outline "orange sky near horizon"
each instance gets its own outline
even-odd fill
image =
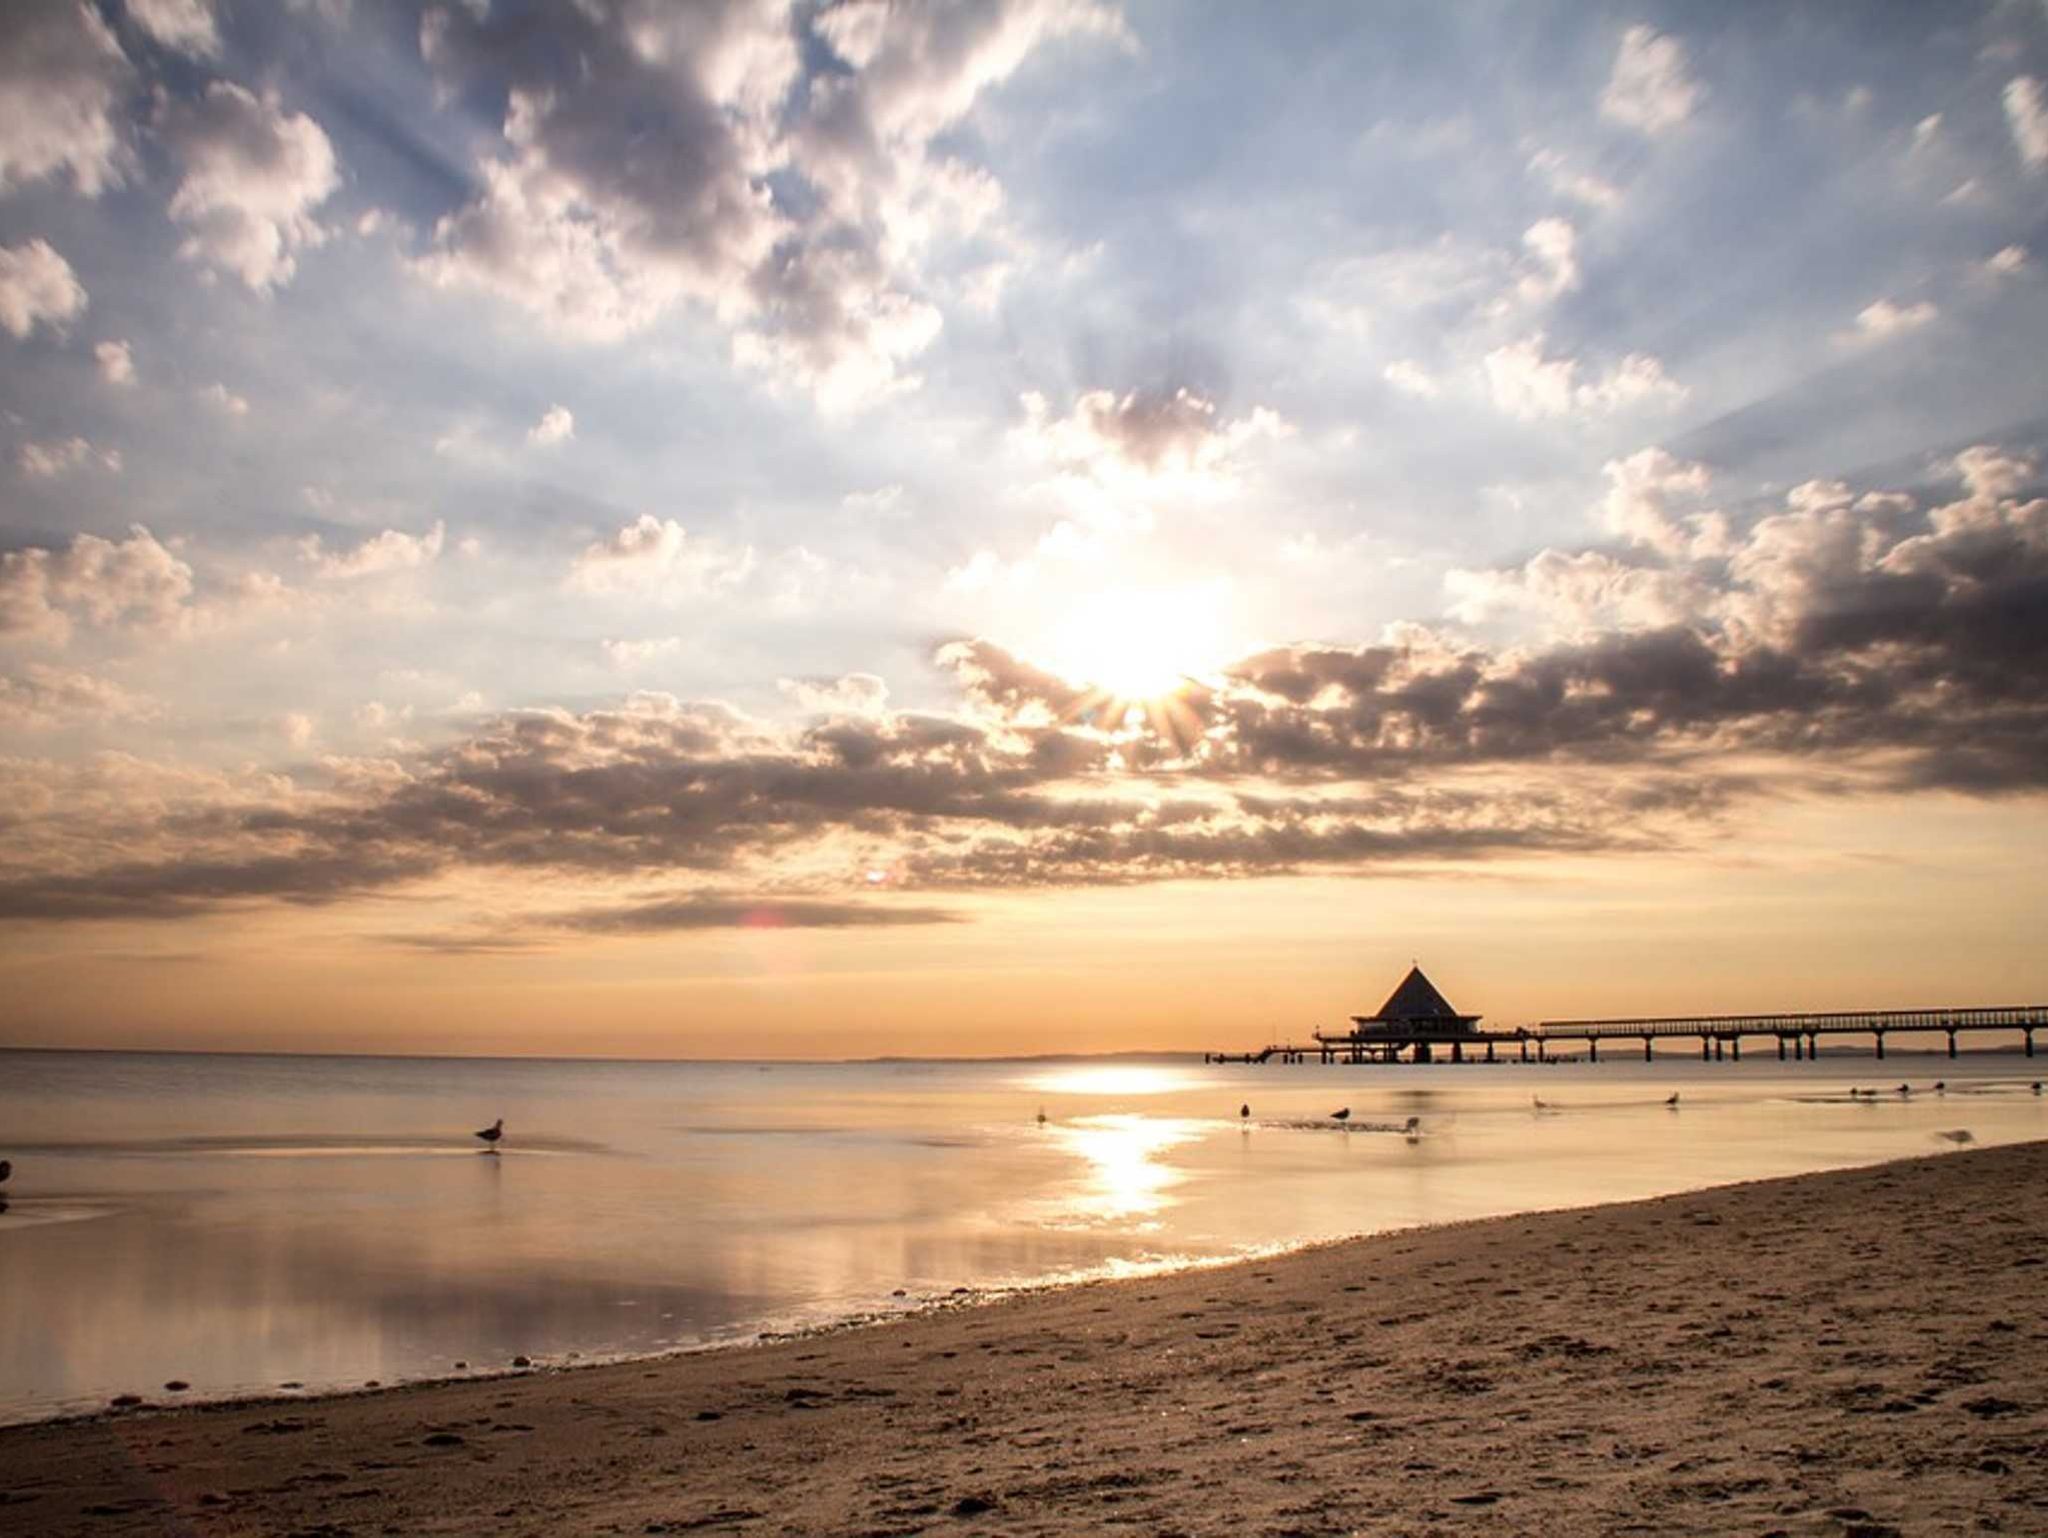
[[[2037,917],[2048,908],[2048,814],[1957,798],[1785,804],[1734,839],[1680,856],[1551,857],[1396,875],[1193,882],[976,899],[959,905],[966,922],[896,928],[746,930],[580,941],[568,948],[496,955],[395,955],[354,935],[392,929],[391,901],[366,914],[324,910],[196,919],[178,926],[78,926],[0,958],[0,1046],[477,1055],[772,1059],[1246,1049],[1375,1009],[1413,958],[1454,1002],[1498,1027],[1571,1016],[2037,1003],[2048,995]]]

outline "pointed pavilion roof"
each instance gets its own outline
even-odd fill
[[[1467,1018],[1459,1013],[1421,971],[1419,966],[1413,966],[1373,1018],[1384,1020],[1455,1020]]]

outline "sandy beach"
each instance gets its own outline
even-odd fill
[[[1857,1534],[2048,1530],[2048,1328],[2040,1306],[2048,1273],[2048,1143],[2032,1143],[1600,1208],[1397,1233],[1229,1267],[1039,1293],[747,1349],[332,1398],[126,1413],[0,1432],[0,1531],[28,1534],[1074,1533],[1263,1534],[1583,1532]]]

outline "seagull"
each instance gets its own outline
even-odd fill
[[[1041,1106],[1037,1112],[1036,1117],[1037,1124],[1042,1126],[1045,1125],[1048,1119],[1044,1110]]]
[[[1248,1103],[1241,1104],[1239,1115],[1241,1120],[1248,1120],[1251,1114]]]
[[[1546,1103],[1538,1096],[1532,1095],[1532,1105],[1533,1109],[1540,1111],[1547,1108]]]
[[[1946,1086],[1945,1081],[1935,1081],[1932,1087],[1937,1094],[1945,1094],[1946,1090]]]
[[[491,1127],[477,1131],[474,1136],[484,1141],[494,1153],[497,1144],[503,1135],[503,1121],[502,1117],[495,1120]]]
[[[1679,1092],[1675,1092],[1664,1101],[1665,1106],[1671,1108],[1676,1108],[1680,1100]]]
[[[2043,1093],[2043,1085],[2042,1081],[2037,1080],[2031,1082],[2031,1087],[2032,1093],[2038,1096]]]
[[[1331,1119],[1340,1122],[1348,1121],[1351,1114],[1349,1106],[1330,1112]]]
[[[0,1184],[4,1184],[10,1178],[12,1171],[11,1161],[0,1159]]]
[[[1896,1093],[1901,1096],[1909,1096],[1911,1092],[1909,1084],[1902,1083],[1896,1087]]]
[[[1412,1116],[1407,1119],[1403,1129],[1404,1133],[1411,1137],[1419,1135],[1421,1125],[1419,1116]]]

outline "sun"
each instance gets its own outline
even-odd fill
[[[1224,615],[1221,595],[1204,586],[1180,589],[1119,589],[1097,593],[1069,604],[1052,630],[1046,662],[1069,681],[1093,687],[1120,700],[1140,702],[1172,695],[1219,664]]]

